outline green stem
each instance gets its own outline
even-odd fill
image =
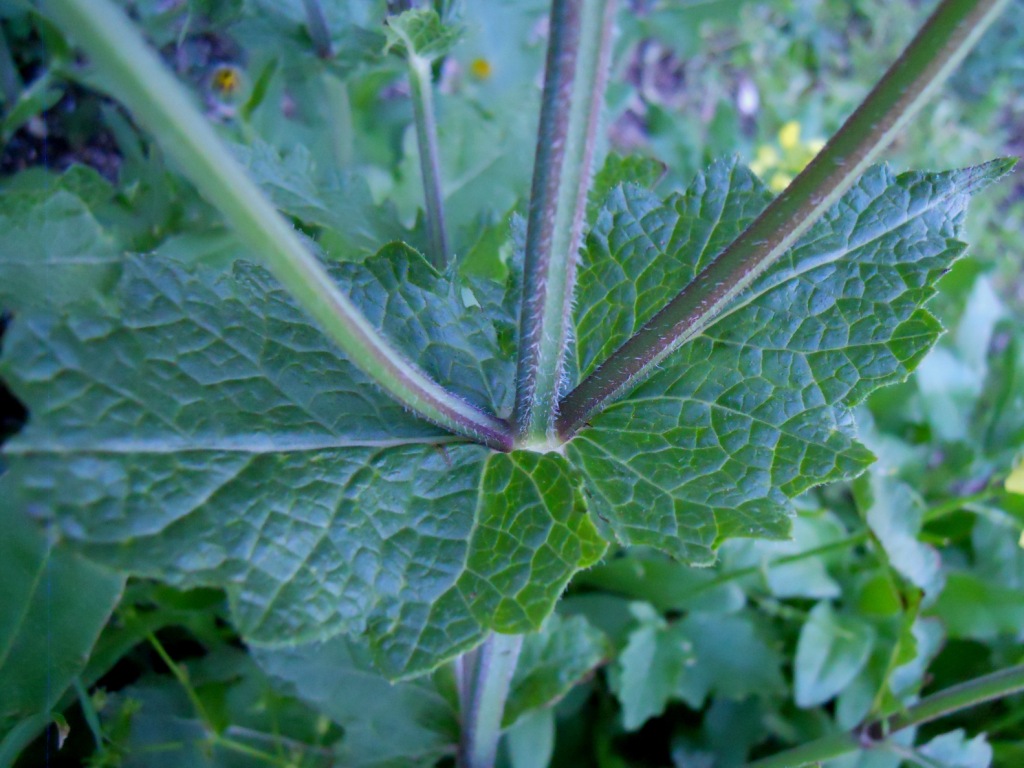
[[[67,33],[79,42],[112,85],[113,93],[142,121],[200,191],[222,213],[238,235],[354,364],[372,378],[385,392],[430,422],[499,450],[509,450],[512,441],[506,423],[480,411],[448,392],[389,344],[341,291],[283,218],[248,177],[182,87],[168,71],[120,9],[107,0],[50,0],[46,7]]]
[[[303,0],[307,18],[307,28],[317,54],[320,58],[327,59],[331,58],[333,54],[330,35],[324,14],[319,0]]]
[[[830,735],[818,740],[749,764],[747,768],[798,768],[827,761],[857,750],[875,746],[882,740],[900,731],[929,722],[977,705],[1024,691],[1024,665],[1019,665],[966,682],[925,698],[902,713],[873,721],[857,730]]]
[[[603,363],[561,402],[557,428],[561,440],[569,440],[594,414],[650,376],[668,354],[703,333],[723,309],[790,248],[824,212],[833,206],[961,61],[1009,0],[943,0],[912,42],[825,148],[740,236],[639,331]]]
[[[440,160],[437,137],[437,127],[433,95],[431,62],[413,53],[411,45],[406,45],[409,50],[408,58],[410,89],[413,106],[424,193],[430,256],[435,266],[442,272],[446,269],[449,258],[448,242],[445,220]]]
[[[5,104],[5,111],[9,111],[18,101],[23,85],[9,47],[2,26],[0,26],[0,93],[3,97]]]
[[[501,735],[504,709],[523,639],[523,635],[504,635],[492,633],[479,648],[458,660],[457,666],[462,715],[462,737],[459,750],[459,768],[493,768],[496,759],[498,742]]]
[[[324,72],[322,76],[325,101],[329,112],[328,125],[336,167],[340,169],[351,169],[354,160],[353,145],[354,132],[352,110],[347,83],[332,73]]]
[[[545,445],[554,424],[568,338],[575,271],[592,168],[595,138],[609,68],[614,0],[554,0],[551,8],[549,42],[526,240],[515,419],[521,442]]]

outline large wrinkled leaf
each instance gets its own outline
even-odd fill
[[[998,162],[972,169],[936,174],[910,173],[897,176],[886,167],[872,168],[778,263],[767,271],[704,333],[665,359],[661,371],[595,418],[570,444],[567,455],[586,475],[594,507],[622,542],[655,546],[697,564],[710,561],[714,544],[733,536],[783,537],[788,531],[788,499],[817,484],[858,474],[873,459],[869,451],[857,442],[850,408],[874,388],[903,379],[939,336],[939,324],[920,306],[932,295],[934,282],[965,247],[958,238],[970,194],[1008,169],[1007,163]],[[609,196],[584,251],[576,313],[578,370],[585,376],[711,260],[767,204],[768,192],[752,174],[732,163],[718,163],[683,193],[663,201],[636,187],[619,187]]]
[[[577,478],[556,454],[493,454],[445,435],[390,401],[337,353],[263,269],[240,263],[230,277],[139,257],[127,263],[121,289],[122,316],[29,314],[19,317],[6,338],[4,377],[31,409],[30,425],[5,448],[11,471],[0,482],[15,511],[52,519],[93,557],[116,567],[186,585],[226,586],[237,626],[253,642],[280,645],[345,633],[368,633],[379,661],[394,676],[428,669],[476,643],[491,627],[514,633],[537,627],[547,615],[573,573],[598,559],[605,545],[590,522]],[[477,308],[462,306],[459,288],[444,281],[415,253],[394,245],[377,259],[332,267],[335,276],[368,317],[422,366],[468,399],[500,410],[509,399],[510,363],[497,358],[495,331]]]

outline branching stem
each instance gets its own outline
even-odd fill
[[[505,422],[476,408],[451,394],[390,345],[339,289],[289,225],[252,182],[179,83],[174,78],[120,10],[108,0],[61,0],[47,3],[48,10],[68,34],[79,42],[111,83],[113,92],[149,130],[204,196],[217,207],[236,232],[351,361],[375,381],[382,390],[424,418],[451,431],[503,451],[511,447],[511,434]]]
[[[595,414],[649,376],[667,355],[704,332],[723,309],[790,248],[807,229],[842,196],[959,63],[1005,6],[1009,0],[943,0],[911,43],[821,152],[742,234],[685,288],[561,402],[556,426],[560,440],[569,440]]]
[[[821,763],[860,749],[872,747],[902,730],[928,722],[986,702],[1024,691],[1024,665],[1019,665],[960,684],[923,699],[900,714],[876,720],[854,731],[834,734],[749,764],[748,768],[794,768]]]
[[[545,443],[553,427],[569,334],[570,312],[575,270],[591,174],[596,130],[603,102],[610,57],[614,0],[553,0],[550,21],[550,33],[527,231],[515,418],[520,443]]]

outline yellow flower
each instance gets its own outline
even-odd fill
[[[759,176],[763,176],[768,171],[778,166],[781,158],[775,148],[769,145],[762,145],[758,147],[756,158],[750,165],[750,169]]]
[[[781,147],[785,150],[792,150],[798,147],[800,141],[801,127],[799,123],[795,121],[790,121],[783,125],[778,134],[778,140]]]
[[[1011,493],[1024,495],[1024,461],[1022,459],[1012,471],[1006,479],[1005,484],[1005,489]]]
[[[778,171],[773,174],[769,182],[770,189],[775,192],[782,192],[792,181],[794,177],[781,171]]]
[[[491,64],[486,58],[478,57],[471,61],[469,68],[471,74],[478,79],[483,80],[489,79],[493,73],[493,69]]]

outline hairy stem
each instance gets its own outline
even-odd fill
[[[330,35],[320,0],[303,0],[307,21],[307,29],[317,54],[320,58],[327,59],[332,57],[333,53]]]
[[[550,21],[550,33],[527,232],[515,419],[521,442],[545,443],[553,427],[569,334],[570,312],[575,270],[592,167],[595,136],[609,68],[614,0],[553,0]]]
[[[370,376],[385,392],[427,420],[499,450],[508,450],[512,439],[504,421],[480,411],[444,389],[388,343],[339,289],[285,220],[258,190],[181,86],[169,72],[120,9],[107,0],[63,0],[47,3],[47,8],[68,35],[78,41],[111,84],[113,92],[149,130],[197,188],[222,214],[231,226],[306,311],[356,366]]]
[[[726,306],[787,251],[812,224],[841,197],[958,64],[1004,7],[1009,0],[943,0],[912,42],[822,151],[744,232],[639,331],[603,363],[562,401],[556,428],[562,441],[570,439],[597,412],[641,382],[672,351],[703,333]]]
[[[457,660],[456,667],[461,705],[462,735],[458,758],[459,768],[494,768],[505,704],[523,640],[523,635],[504,635],[492,633],[479,648]]]
[[[923,699],[899,714],[873,721],[854,731],[835,734],[749,764],[748,768],[798,768],[836,758],[859,749],[872,747],[882,740],[902,730],[928,722],[986,702],[1024,691],[1024,665],[1019,665],[960,684]]]
[[[441,172],[433,94],[431,65],[430,61],[411,52],[408,55],[410,90],[413,106],[424,193],[430,251],[430,257],[435,266],[443,272],[449,261],[448,241],[445,220]]]

